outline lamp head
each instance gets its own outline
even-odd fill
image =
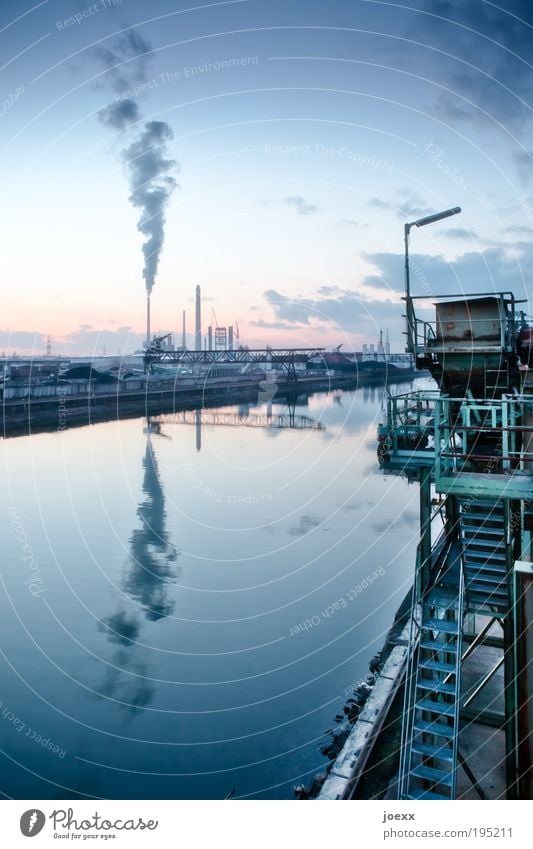
[[[414,226],[421,227],[435,222],[457,214],[461,212],[461,207],[454,207],[441,212],[430,215],[417,220],[411,223],[410,226]]]

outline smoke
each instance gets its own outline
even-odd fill
[[[98,112],[99,121],[106,127],[119,133],[123,147],[121,157],[129,182],[130,191],[129,200],[141,213],[136,227],[146,238],[142,248],[144,260],[143,275],[148,295],[152,291],[157,273],[165,234],[165,210],[177,183],[171,172],[179,170],[178,162],[167,157],[167,143],[173,139],[172,130],[167,123],[159,121],[144,121],[136,101],[127,96],[116,96],[133,86],[145,82],[152,50],[149,44],[132,27],[117,39],[110,48],[97,48],[94,55],[106,69],[110,85],[115,94],[115,100]]]
[[[164,240],[165,209],[172,193],[177,184],[175,179],[168,173],[176,167],[176,161],[165,158],[166,143],[174,137],[170,128],[165,122],[151,121],[146,123],[140,137],[124,151],[123,156],[129,174],[131,190],[130,199],[132,205],[142,211],[136,228],[147,238],[142,247],[144,258],[143,276],[145,280],[147,292],[151,293],[154,284]]]
[[[134,28],[130,28],[118,36],[110,47],[99,47],[94,49],[94,55],[97,60],[107,71],[106,80],[115,93],[121,93],[133,85],[146,81],[153,48]]]
[[[137,104],[132,99],[126,99],[115,103],[110,104],[102,109],[98,114],[101,123],[110,128],[119,131],[126,129],[129,126],[140,121],[141,117]]]

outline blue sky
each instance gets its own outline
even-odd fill
[[[168,198],[163,244],[152,299],[154,329],[180,331],[182,309],[187,309],[191,332],[194,285],[203,285],[205,326],[214,307],[219,324],[240,323],[241,339],[249,344],[344,344],[349,347],[377,340],[379,328],[388,328],[395,348],[402,348],[402,223],[434,210],[461,205],[462,215],[412,233],[411,251],[421,292],[514,290],[517,297],[528,297],[533,204],[530,154],[533,10],[527,2],[507,2],[504,9],[483,0],[462,4],[459,0],[288,2],[253,0],[216,3],[60,0],[36,3],[3,1],[0,11],[1,75],[0,105],[3,242],[0,266],[5,295],[0,350],[42,351],[50,333],[54,350],[75,353],[133,350],[142,338],[144,317],[143,236],[137,229],[140,211],[129,200],[131,189],[124,153],[149,122],[166,122],[173,135],[162,152],[178,185]],[[98,115],[108,104],[126,100],[136,103],[137,121],[120,132],[104,125]]]

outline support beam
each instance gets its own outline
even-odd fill
[[[432,560],[431,519],[431,470],[426,467],[420,468],[420,485],[419,489],[420,505],[420,527],[421,531],[420,542],[421,574],[421,589],[423,593],[428,585],[430,575]]]

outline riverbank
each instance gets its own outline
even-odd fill
[[[401,745],[401,721],[404,696],[404,679],[409,645],[412,590],[409,590],[395,616],[383,648],[370,662],[368,677],[355,688],[344,708],[345,719],[333,737],[332,743],[324,752],[332,761],[324,775],[316,776],[308,795],[303,797],[324,800],[373,799],[384,797],[397,775]]]
[[[40,399],[29,394],[25,399],[4,400],[2,404],[3,437],[67,429],[117,419],[126,419],[168,412],[214,407],[239,403],[256,403],[260,400],[289,400],[307,392],[326,391],[333,389],[355,389],[367,386],[383,386],[392,382],[376,376],[339,374],[332,376],[317,375],[300,377],[296,382],[278,378],[274,384],[257,375],[214,378],[202,381],[192,378],[170,381],[152,380],[143,391],[116,390],[106,393],[101,391],[74,395],[63,394],[59,386],[57,394]],[[405,372],[401,377],[402,382],[420,376],[420,372]],[[394,382],[400,379],[394,374]]]

